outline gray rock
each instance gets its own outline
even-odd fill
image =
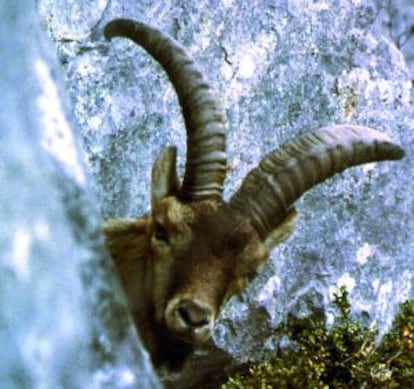
[[[96,183],[102,214],[106,217],[138,215],[148,210],[150,166],[159,150],[169,143],[179,146],[179,166],[182,172],[185,147],[185,132],[174,92],[160,68],[140,49],[125,40],[103,41],[102,26],[112,18],[122,16],[141,20],[168,32],[185,45],[198,61],[221,96],[228,118],[228,152],[232,168],[227,181],[226,198],[232,194],[248,171],[255,166],[263,155],[294,135],[334,123],[350,122],[370,126],[388,133],[406,149],[407,156],[403,161],[354,168],[310,191],[298,204],[301,218],[294,235],[274,252],[268,265],[242,298],[234,298],[222,313],[214,335],[215,344],[241,361],[261,358],[274,348],[278,341],[272,337],[272,331],[290,312],[303,316],[317,309],[323,309],[332,323],[331,295],[341,284],[347,285],[355,313],[368,313],[382,332],[388,330],[399,302],[414,296],[412,255],[414,243],[413,199],[413,135],[414,125],[410,100],[411,84],[408,70],[402,54],[388,37],[380,35],[378,26],[382,11],[378,1],[264,1],[252,6],[250,2],[216,1],[137,2],[111,1],[100,16],[91,17],[90,12],[75,14],[60,10],[65,17],[55,17],[52,11],[54,2],[43,0],[44,23],[56,40],[58,54],[66,73],[66,84],[78,125],[81,130],[87,162]],[[92,26],[87,34],[77,35],[77,26]],[[91,2],[77,1],[80,9]]]
[[[379,26],[384,34],[394,41],[397,46],[405,56],[411,75],[411,79],[414,80],[414,3],[410,0],[390,0],[385,3],[384,7],[381,11],[383,18],[378,20],[382,22]]]
[[[0,113],[0,340],[3,355],[0,365],[1,388],[107,388],[158,387],[147,353],[143,349],[131,324],[123,296],[115,279],[113,267],[103,247],[100,231],[100,217],[95,198],[88,184],[90,177],[86,173],[78,151],[78,141],[73,133],[65,99],[61,97],[62,82],[50,43],[40,26],[40,20],[32,1],[3,0],[0,5],[0,13],[3,19],[0,29],[0,87],[2,94]]]

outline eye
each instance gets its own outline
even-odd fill
[[[158,241],[168,242],[169,238],[168,233],[166,229],[161,223],[157,222],[156,221],[155,226],[154,236]]]

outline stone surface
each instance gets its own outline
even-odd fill
[[[346,122],[367,125],[385,132],[403,145],[408,156],[402,161],[355,168],[322,184],[305,195],[298,205],[301,219],[292,238],[273,252],[271,261],[245,295],[230,302],[222,314],[214,335],[216,344],[240,360],[261,358],[274,348],[278,340],[271,337],[272,330],[290,312],[303,316],[315,309],[323,309],[332,323],[331,299],[333,291],[343,284],[349,288],[354,313],[368,313],[383,332],[388,328],[399,302],[414,296],[412,255],[414,243],[413,133],[414,127],[410,98],[411,86],[409,73],[402,54],[388,37],[381,34],[383,12],[380,1],[283,1],[237,2],[230,0],[155,2],[132,2],[112,1],[105,6],[97,1],[103,14],[93,16],[88,12],[74,15],[43,0],[44,23],[55,39],[58,55],[66,73],[66,86],[82,137],[86,160],[94,178],[103,217],[131,216],[146,212],[149,206],[149,180],[151,163],[161,148],[168,144],[179,146],[179,166],[182,172],[185,149],[185,132],[174,92],[161,70],[142,50],[125,40],[104,41],[101,30],[106,22],[120,16],[134,18],[151,24],[169,33],[185,45],[205,70],[206,75],[219,92],[228,117],[228,150],[231,169],[226,186],[226,199],[232,194],[248,171],[255,166],[263,155],[294,135],[334,123]],[[82,26],[79,36],[73,26]],[[91,2],[77,1],[80,10],[83,4]],[[84,33],[83,26],[90,27],[89,33]],[[59,9],[59,17],[50,9]]]
[[[409,68],[412,81],[414,78],[414,3],[410,0],[390,0],[385,3],[381,13],[383,15],[381,28],[383,33],[394,41],[397,47],[401,50],[405,57]]]
[[[0,340],[3,355],[0,365],[1,388],[113,388],[158,387],[147,354],[142,348],[131,325],[123,296],[114,277],[113,266],[105,251],[100,233],[100,217],[94,196],[88,185],[90,179],[79,156],[78,140],[72,131],[66,101],[62,94],[62,82],[49,39],[40,27],[40,20],[32,1],[19,1],[5,0],[0,3],[0,13],[4,18],[0,28],[0,87],[2,94],[0,113]],[[29,28],[31,34],[21,34]]]

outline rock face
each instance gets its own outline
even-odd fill
[[[409,68],[412,81],[414,77],[414,4],[409,0],[390,0],[387,4],[384,10],[382,10],[383,16],[383,29],[387,36],[391,37],[397,46],[402,52],[407,60],[407,64]]]
[[[4,18],[0,28],[1,69],[0,78],[2,101],[0,108],[0,231],[0,342],[3,354],[0,366],[0,381],[3,388],[65,388],[142,387],[158,387],[148,357],[139,343],[126,310],[124,300],[115,279],[112,264],[104,251],[100,231],[100,217],[93,194],[87,183],[89,177],[85,172],[67,114],[67,105],[61,97],[61,80],[56,76],[57,64],[45,33],[40,27],[40,19],[32,1],[3,0],[0,5],[0,13]],[[31,34],[23,34],[29,27]]]
[[[143,51],[126,41],[105,42],[101,30],[107,21],[120,16],[138,19],[168,32],[187,47],[203,68],[220,95],[228,117],[228,152],[232,169],[227,180],[226,197],[234,192],[247,172],[269,151],[294,135],[334,123],[352,123],[366,125],[386,132],[403,145],[407,155],[403,161],[355,168],[322,184],[304,196],[298,205],[301,218],[294,235],[274,252],[268,265],[242,298],[231,300],[222,314],[214,336],[215,344],[240,360],[260,358],[274,348],[278,341],[272,337],[272,330],[291,312],[297,315],[306,315],[314,309],[323,309],[332,322],[331,302],[332,292],[340,285],[347,285],[355,313],[367,312],[384,332],[391,322],[399,302],[414,296],[412,255],[414,240],[413,124],[408,70],[402,55],[391,41],[381,34],[383,11],[377,1],[306,1],[261,2],[254,8],[247,2],[222,1],[172,2],[77,1],[75,11],[60,7],[55,0],[39,0],[39,8],[45,25],[55,39],[59,58],[66,73],[66,86],[82,137],[87,162],[97,185],[102,214],[106,217],[134,216],[147,211],[149,204],[149,178],[152,161],[163,146],[173,143],[179,147],[179,164],[182,172],[185,147],[184,129],[175,95],[163,72]]]

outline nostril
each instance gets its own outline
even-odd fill
[[[182,320],[187,324],[194,327],[198,326],[202,326],[208,324],[209,322],[207,316],[202,316],[202,317],[194,312],[193,310],[189,310],[182,307],[178,307],[177,311]]]
[[[185,300],[180,303],[176,308],[176,313],[185,324],[189,327],[200,327],[207,326],[210,322],[211,314],[209,309],[203,307],[196,303],[189,300]]]

